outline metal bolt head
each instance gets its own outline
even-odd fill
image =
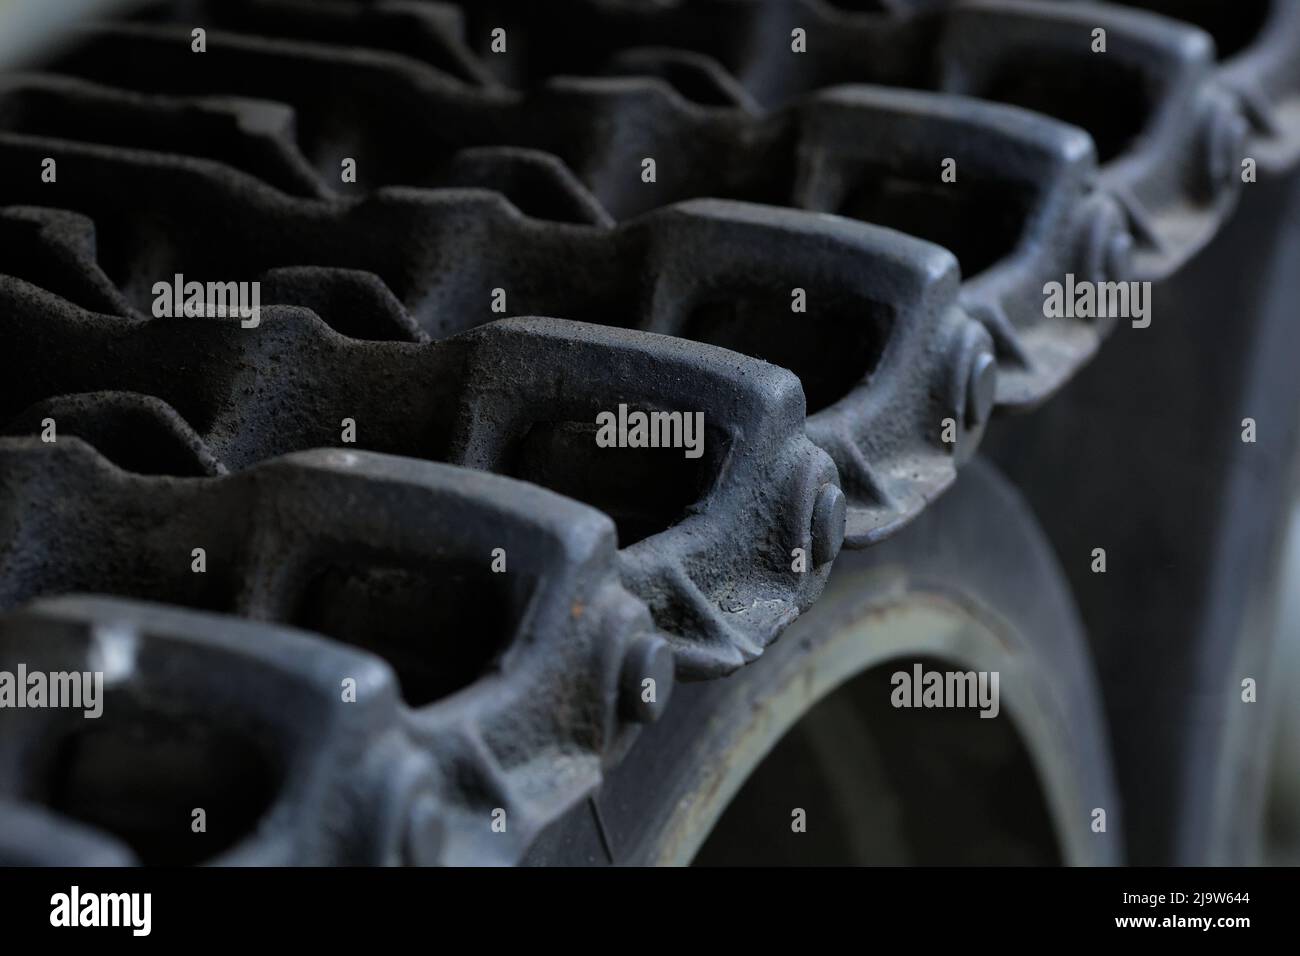
[[[410,866],[430,866],[436,864],[443,844],[443,825],[438,815],[436,799],[427,792],[417,796],[412,803],[407,816],[406,829],[402,840],[401,851],[403,864]]]
[[[1126,230],[1122,230],[1113,234],[1107,243],[1104,261],[1108,279],[1124,279],[1132,274],[1135,244],[1131,233]]]
[[[811,527],[812,558],[815,566],[820,566],[833,560],[838,554],[844,541],[847,506],[844,494],[837,485],[828,483],[821,486],[814,503]]]
[[[1127,279],[1132,272],[1135,241],[1129,229],[1126,215],[1116,203],[1108,201],[1096,206],[1089,220],[1086,232],[1083,266],[1087,277],[1094,282],[1102,282]]]
[[[674,682],[675,664],[672,649],[663,638],[656,635],[643,635],[634,639],[624,658],[620,678],[620,711],[626,719],[640,723],[651,723],[659,718],[666,706]],[[654,700],[645,700],[645,679],[654,680]]]
[[[1234,105],[1226,101],[1217,103],[1210,113],[1206,128],[1206,167],[1212,191],[1222,189],[1236,177],[1238,165],[1244,152],[1249,130],[1247,121]]]
[[[967,428],[975,428],[985,423],[991,413],[996,396],[997,374],[996,360],[991,352],[983,349],[974,353],[969,363],[965,391],[965,420]]]

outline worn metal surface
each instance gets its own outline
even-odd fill
[[[682,685],[662,721],[644,731],[594,799],[603,837],[590,806],[577,807],[546,830],[525,860],[531,865],[680,864],[692,862],[737,793],[756,784],[758,811],[731,833],[731,843],[704,854],[715,863],[916,865],[934,863],[1115,865],[1123,862],[1125,818],[1116,793],[1100,699],[1083,628],[1051,545],[1013,487],[985,462],[977,459],[954,488],[908,528],[880,546],[840,556],[822,599],[762,659],[723,680]],[[1001,709],[995,720],[949,709],[926,718],[890,707],[889,675],[920,661],[943,668],[999,672]],[[804,719],[836,702],[848,703],[815,729],[812,749],[751,784],[759,763],[782,756],[783,741],[806,730]],[[1023,780],[1008,752],[1007,737],[1019,742],[1035,767],[1036,783]],[[791,835],[790,807],[807,808],[809,832]],[[1105,834],[1090,831],[1090,811],[1100,805],[1110,813]]]
[[[1231,209],[1239,192],[1238,161],[1244,154],[1248,127],[1239,102],[1216,77],[1213,44],[1209,35],[1169,19],[1109,5],[998,0],[903,4],[889,12],[850,12],[816,0],[770,3],[747,0],[705,0],[699,3],[637,6],[599,0],[570,0],[546,7],[505,0],[463,7],[472,35],[481,38],[500,25],[522,45],[522,56],[483,58],[489,66],[500,64],[505,82],[540,92],[567,84],[550,78],[579,72],[627,72],[626,50],[661,66],[658,76],[677,76],[675,50],[686,50],[709,61],[711,71],[729,75],[761,105],[771,108],[813,91],[842,84],[877,84],[960,94],[1027,107],[1081,126],[1094,138],[1100,161],[1099,186],[1122,206],[1135,239],[1133,264],[1138,277],[1152,279],[1170,274],[1205,244]],[[1288,68],[1267,69],[1271,62],[1243,68],[1252,76],[1273,76]],[[1092,52],[1093,29],[1106,30],[1106,53]],[[804,30],[808,53],[795,53],[791,42],[793,30]],[[1294,51],[1294,41],[1282,38],[1276,44]],[[1280,23],[1273,35],[1284,35],[1290,27]],[[1278,79],[1277,94],[1288,92]]]
[[[1107,323],[1045,319],[1024,292],[1071,270],[1099,282],[1128,275],[1132,242],[1116,203],[1092,189],[1094,162],[1086,135],[1036,115],[958,98],[877,88],[842,88],[813,95],[768,114],[733,104],[692,104],[657,77],[559,79],[528,95],[452,82],[421,63],[366,51],[340,60],[333,48],[275,43],[233,34],[213,35],[213,49],[200,60],[187,51],[185,28],[114,26],[96,29],[57,65],[61,72],[172,93],[162,98],[119,92],[66,75],[14,75],[0,98],[0,114],[8,131],[92,139],[118,145],[191,151],[222,160],[297,194],[359,193],[385,185],[478,186],[499,190],[529,216],[601,224],[696,197],[724,197],[837,214],[888,226],[946,245],[957,254],[968,278],[962,301],[991,330],[1000,362],[999,403],[1018,407],[1042,400],[1094,351]],[[396,88],[421,101],[419,113],[402,117],[378,103]],[[805,275],[794,274],[789,284],[809,290],[812,316],[825,314],[824,298]],[[359,117],[345,142],[327,131],[341,111]],[[340,183],[337,166],[344,155],[358,160],[358,183]],[[936,181],[935,171],[951,155],[961,171],[956,184]],[[417,154],[384,144],[412,135],[429,146]],[[344,88],[325,99],[312,75],[329,76]],[[595,269],[604,260],[574,248],[568,260]],[[655,183],[641,181],[642,159],[660,161]],[[834,227],[821,218],[800,226],[805,233],[834,232]],[[841,268],[872,269],[872,248]],[[117,58],[125,48],[138,66],[125,78]],[[563,315],[568,302],[543,302],[546,312]],[[781,248],[778,236],[759,245],[770,254]],[[799,367],[815,405],[820,392]],[[277,107],[244,98],[255,95],[275,98]],[[888,252],[888,237],[879,233],[873,244]]]
[[[1300,6],[1290,0],[1116,0],[1120,3],[1186,22],[1203,30],[1214,39],[1218,62],[1217,81],[1239,100],[1251,130],[1246,152],[1269,174],[1282,174],[1300,162],[1300,56]]]
[[[811,0],[413,4],[248,1],[152,5],[142,19],[81,25],[57,56],[0,77],[0,434],[0,651],[75,663],[116,633],[141,652],[140,666],[121,674],[128,723],[167,739],[169,725],[268,726],[285,771],[219,852],[191,856],[225,862],[509,862],[593,789],[660,705],[636,695],[642,676],[719,677],[753,660],[819,595],[841,544],[869,546],[895,534],[945,491],[978,446],[993,410],[1031,407],[1061,387],[1097,350],[1114,321],[1043,318],[1041,285],[1070,273],[1096,281],[1166,277],[1205,246],[1236,203],[1238,159],[1249,152],[1271,176],[1295,164],[1298,14],[1287,2],[1257,3],[1258,31],[1205,33],[1144,12],[1061,2],[901,3],[871,14]],[[7,860],[148,860],[160,846],[148,820],[93,818],[105,739],[87,746],[85,789],[23,771],[3,796]],[[705,455],[594,448],[594,416],[619,407],[705,413]],[[330,714],[340,667],[367,673],[375,697],[305,746],[289,712],[222,692],[197,660],[218,672],[267,670],[265,688]],[[152,316],[153,284],[177,273],[195,281],[261,282],[264,310],[255,329],[229,319]],[[5,718],[0,755],[69,754],[30,723]],[[345,783],[331,761],[365,750],[376,763]],[[197,610],[80,597],[16,609],[45,595],[103,593]],[[158,669],[179,680],[194,709],[179,716]],[[494,26],[508,29],[510,55],[488,49]],[[192,573],[190,548],[207,547],[210,570]],[[512,821],[506,837],[488,826],[498,806]],[[507,548],[509,573],[488,570],[496,547]],[[207,29],[207,53],[190,51],[192,27]],[[340,449],[343,418],[356,421],[356,442]],[[1096,26],[1107,30],[1108,53],[1088,49]],[[44,158],[58,160],[57,182],[40,180]],[[357,161],[356,183],[340,180],[343,159]],[[817,55],[792,53],[794,28]],[[957,160],[955,183],[939,179],[945,159]],[[359,645],[347,651],[293,627]],[[53,417],[58,442],[38,439]],[[222,755],[244,751],[218,734]]]
[[[419,345],[353,341],[337,335],[307,311],[267,306],[255,330],[223,318],[126,319],[88,312],[18,279],[0,281],[4,350],[13,360],[0,392],[8,432],[37,433],[49,417],[64,431],[116,452],[123,466],[148,473],[198,475],[238,469],[289,451],[341,444],[344,420],[355,422],[358,448],[495,470],[538,482],[601,506],[618,524],[624,579],[653,607],[659,626],[675,636],[682,667],[705,674],[733,668],[759,652],[819,591],[838,545],[835,527],[818,528],[816,514],[823,487],[837,485],[833,464],[804,437],[801,394],[791,374],[714,348],[690,348],[661,336],[541,319],[504,320],[442,342]],[[594,445],[596,414],[622,403],[634,408],[690,407],[705,414],[704,455],[694,462],[675,448],[608,453]],[[794,572],[788,556],[797,548],[825,559]],[[15,492],[16,499],[38,505],[39,497]],[[582,377],[565,374],[576,365],[587,370]]]
[[[808,435],[836,460],[849,498],[848,541],[867,544],[901,525],[953,480],[956,463],[970,456],[984,429],[993,397],[990,338],[957,304],[957,264],[951,255],[923,242],[863,224],[715,199],[678,204],[612,229],[527,219],[498,195],[476,191],[383,190],[370,198],[327,202],[291,198],[212,163],[0,133],[0,169],[20,170],[52,153],[62,162],[64,181],[55,185],[60,212],[52,217],[29,208],[52,195],[20,173],[0,192],[0,223],[36,239],[7,271],[43,284],[88,307],[130,317],[150,308],[154,280],[176,274],[262,282],[266,301],[312,307],[339,332],[355,337],[427,341],[492,321],[494,289],[505,291],[505,310],[516,315],[546,314],[646,329],[778,361],[800,375],[811,413]],[[707,397],[678,386],[675,409],[703,410]],[[807,296],[807,312],[792,312],[792,289]],[[779,376],[759,362],[748,378]],[[238,329],[227,331],[232,345],[251,337]],[[797,443],[800,424],[790,421],[786,438]],[[944,441],[944,420],[951,418],[954,441]],[[196,216],[207,225],[199,232],[186,225]]]
[[[302,452],[218,479],[179,479],[122,471],[75,437],[51,446],[30,438],[0,438],[0,487],[7,503],[1,559],[4,606],[13,608],[35,594],[108,593],[219,612],[200,614],[123,601],[69,597],[11,613],[0,624],[0,670],[103,671],[106,688],[102,717],[83,721],[80,711],[7,711],[0,744],[4,797],[51,808],[118,835],[147,863],[182,857],[234,863],[508,862],[521,852],[538,826],[585,796],[628,739],[628,727],[656,716],[629,699],[629,678],[657,680],[659,710],[671,692],[672,668],[646,609],[619,584],[614,524],[594,510],[519,481],[403,458],[339,450]],[[208,808],[211,839],[186,840],[192,806]],[[40,851],[7,826],[4,851],[11,858]],[[494,574],[485,559],[494,548],[505,548],[508,571]],[[493,808],[505,809],[509,828],[499,835],[488,826]],[[193,573],[193,547],[206,549],[206,572]],[[271,624],[303,627],[335,639],[331,642]]]

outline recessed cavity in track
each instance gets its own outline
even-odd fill
[[[685,448],[677,447],[600,449],[596,446],[597,428],[594,422],[536,422],[516,445],[503,473],[540,485],[594,507],[608,514],[615,522],[621,549],[679,524],[694,504],[709,494],[726,456],[727,442],[724,436],[706,425],[701,457],[687,457]],[[683,418],[693,412],[683,409]]]
[[[1029,109],[1080,127],[1090,133],[1095,143],[1099,162],[1105,163],[1122,155],[1146,128],[1153,106],[1153,94],[1148,92],[1149,80],[1134,66],[1106,56],[1089,55],[1075,59],[1064,69],[1059,55],[1043,51],[1023,50],[979,88],[971,92],[976,96]]]
[[[85,824],[107,831],[127,844],[145,864],[189,865],[218,855],[252,833],[271,804],[280,783],[273,756],[264,750],[254,729],[246,733],[222,728],[198,716],[159,707],[146,707],[125,693],[107,692],[102,716],[50,743],[53,757],[38,786],[45,790],[27,796]],[[206,832],[192,839],[178,838],[177,833],[190,835],[194,809],[204,809]]]
[[[941,245],[958,256],[963,276],[971,278],[1010,255],[1018,244],[1030,211],[1024,187],[1015,184],[980,181],[969,177],[959,185],[901,175],[882,166],[864,166],[855,177],[855,182],[835,213],[892,228]]]
[[[805,312],[792,312],[791,288],[766,277],[756,276],[743,290],[706,296],[697,302],[679,333],[683,338],[736,351],[788,369],[800,378],[806,397],[807,411],[810,415],[841,400],[876,368],[888,341],[894,314],[888,305],[840,292],[819,292],[808,301]]]
[[[1220,59],[1226,59],[1248,47],[1259,37],[1268,18],[1271,7],[1276,5],[1268,0],[1122,0],[1126,5],[1135,6],[1175,19],[1190,22],[1213,36]]]
[[[468,686],[488,671],[515,634],[531,596],[531,584],[517,574],[492,573],[486,554],[480,566],[467,559],[444,562],[394,563],[336,559],[316,566],[299,595],[290,620],[294,625],[315,631],[382,657],[394,668],[406,703],[413,707],[425,706]]]

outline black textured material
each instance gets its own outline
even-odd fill
[[[64,138],[105,128],[98,141],[157,148],[169,128],[174,142],[197,141],[198,150],[297,194],[358,193],[388,185],[485,187],[500,191],[528,216],[600,225],[697,197],[723,197],[833,213],[906,231],[954,250],[968,278],[961,304],[989,328],[1001,362],[1000,404],[1033,405],[1057,388],[1094,351],[1107,323],[1045,319],[1027,291],[1069,271],[1099,282],[1128,275],[1132,242],[1119,206],[1091,186],[1096,162],[1084,133],[1024,111],[955,97],[868,87],[829,90],[765,115],[738,105],[691,103],[657,77],[560,79],[529,95],[453,82],[421,63],[368,51],[340,59],[334,49],[218,34],[202,59],[189,52],[183,27],[115,26],[94,29],[58,66],[73,74],[172,93],[165,99],[111,91],[68,76],[14,76],[1,102],[9,130]],[[809,292],[811,318],[842,307],[835,285],[849,284],[851,270],[873,268],[870,248],[816,286],[809,275],[792,275],[789,282]],[[406,118],[380,103],[399,89],[422,104]],[[605,267],[602,257],[574,249],[569,258],[578,272]],[[957,183],[938,182],[935,172],[949,156],[958,163]],[[358,162],[358,183],[340,183],[339,165],[346,156]],[[641,161],[658,157],[655,183],[641,181]],[[342,113],[356,118],[346,135],[327,132]],[[543,301],[541,311],[564,315],[573,305]],[[404,136],[427,145],[417,153],[395,143]],[[128,49],[136,66],[127,74],[117,58]],[[328,101],[319,94],[326,75],[336,84]],[[239,98],[256,94],[275,97],[276,106]],[[804,378],[814,406],[824,391]],[[811,219],[804,230],[823,231],[827,225]],[[216,20],[230,22],[238,4]],[[291,122],[280,101],[293,105]],[[887,254],[887,237],[874,238]]]
[[[818,89],[845,84],[879,84],[965,95],[1026,107],[1077,125],[1092,135],[1101,163],[1099,187],[1121,205],[1134,238],[1133,267],[1143,280],[1167,276],[1205,244],[1234,206],[1241,182],[1237,174],[1249,130],[1241,100],[1226,88],[1216,70],[1211,36],[1166,18],[1103,4],[1042,3],[1029,0],[974,0],[964,3],[904,3],[887,12],[849,12],[818,0],[765,3],[754,0],[711,0],[678,4],[626,4],[597,0],[563,0],[555,5],[489,0],[463,6],[473,36],[481,37],[502,26],[518,45],[514,57],[483,56],[488,67],[500,63],[504,83],[544,96],[569,86],[572,72],[628,73],[629,50],[640,69],[667,78],[701,75],[682,66],[677,51],[683,50],[728,75],[760,105],[772,109]],[[1294,92],[1293,63],[1279,64],[1280,50],[1295,51],[1294,27],[1280,13],[1272,44],[1241,69],[1252,79],[1261,78],[1278,99]],[[1106,53],[1093,53],[1093,30],[1106,30]],[[807,54],[792,50],[793,30],[804,30]],[[680,83],[686,96],[701,83]]]
[[[1300,160],[1300,57],[1295,53],[1300,46],[1300,5],[1288,0],[1116,0],[1123,4],[1185,21],[1205,31],[1214,40],[1218,63],[1215,79],[1238,100],[1251,128],[1247,151],[1267,173],[1278,175],[1293,169]]]
[[[521,482],[408,459],[336,450],[301,452],[219,480],[178,481],[123,472],[73,437],[50,449],[34,439],[0,439],[5,500],[35,499],[43,488],[61,485],[67,506],[51,512],[21,511],[3,554],[6,605],[32,592],[106,591],[309,628],[357,650],[284,628],[119,600],[64,598],[9,615],[0,626],[0,661],[4,670],[104,672],[103,716],[84,721],[78,711],[12,710],[0,739],[5,797],[46,806],[116,835],[102,850],[131,854],[146,862],[172,862],[187,844],[166,834],[202,806],[214,824],[201,845],[224,863],[363,862],[509,861],[522,850],[534,828],[597,786],[601,765],[626,743],[628,722],[617,717],[623,663],[654,630],[644,607],[618,584],[613,524],[595,511]],[[432,800],[439,807],[437,832],[410,834],[413,804]],[[463,822],[499,806],[508,812],[507,839]],[[494,575],[479,555],[503,546],[514,570]],[[5,826],[5,858],[23,857],[28,834]],[[190,541],[207,550],[208,573],[191,573]],[[262,818],[276,822],[274,840],[250,839]],[[15,544],[38,535],[43,558]],[[535,776],[537,760],[566,772]],[[340,815],[357,822],[343,831],[330,823]],[[350,679],[355,701],[341,703]]]
[[[878,227],[730,201],[700,200],[669,207],[618,227],[565,225],[525,217],[498,194],[476,190],[385,189],[366,199],[325,201],[290,198],[221,166],[203,161],[0,133],[0,169],[19,170],[52,153],[61,163],[63,182],[0,187],[0,224],[32,237],[10,273],[36,281],[89,309],[125,316],[147,314],[160,276],[262,282],[264,302],[313,307],[337,332],[353,337],[420,342],[443,338],[493,320],[494,289],[503,289],[507,312],[629,326],[725,347],[781,363],[800,373],[809,408],[808,436],[835,458],[849,495],[848,541],[865,545],[899,527],[953,480],[956,463],[970,456],[984,428],[965,413],[966,378],[990,345],[989,335],[957,306],[958,267],[950,253]],[[678,386],[675,409],[704,410],[707,397]],[[756,361],[738,376],[776,381],[783,374]],[[38,383],[32,401],[67,390],[65,384]],[[617,393],[593,394],[596,408],[614,408]],[[807,313],[792,311],[792,289],[804,290]],[[790,419],[785,433],[797,444],[803,423]],[[60,204],[53,217],[31,207],[40,201]],[[944,419],[955,420],[954,442],[944,442]],[[234,349],[247,329],[225,328]],[[199,232],[187,226],[195,215],[208,225]],[[743,454],[771,458],[754,446]],[[517,402],[539,401],[520,390]],[[798,387],[789,379],[774,392]],[[667,346],[646,337],[646,348]],[[321,417],[320,429],[338,425]]]
[[[340,337],[305,309],[265,307],[256,330],[215,318],[122,319],[86,311],[15,279],[0,285],[6,352],[28,355],[0,390],[10,433],[36,434],[46,419],[101,448],[125,468],[163,476],[217,474],[297,450],[339,444],[345,418],[356,422],[357,448],[496,471],[543,484],[600,506],[617,524],[624,580],[653,607],[659,627],[674,636],[683,670],[706,674],[733,668],[756,654],[819,592],[830,561],[796,574],[787,559],[793,548],[813,552],[814,509],[820,488],[835,481],[834,465],[804,437],[798,382],[788,373],[717,348],[692,347],[665,337],[548,319],[503,320],[436,344],[364,343]],[[680,403],[689,392],[691,408],[704,412],[704,455],[694,462],[675,449],[613,451],[594,447],[595,415],[620,404],[653,409]],[[118,434],[134,427],[134,441]]]
[[[753,660],[819,595],[840,547],[876,544],[917,516],[975,452],[993,410],[1031,407],[1059,388],[1100,348],[1108,322],[1042,317],[1041,285],[1070,273],[1096,281],[1167,276],[1207,242],[1234,205],[1245,150],[1273,173],[1295,164],[1298,16],[1284,1],[1217,63],[1208,34],[1145,12],[1060,2],[905,3],[867,14],[812,0],[633,4],[603,0],[471,4],[241,0],[158,4],[133,20],[79,25],[56,58],[0,77],[0,645],[0,668],[103,670],[111,685],[103,724],[7,714],[0,742],[0,862],[199,862],[166,833],[187,823],[192,794],[214,772],[238,777],[204,861],[306,863],[517,862],[543,828],[592,795],[643,724],[661,715],[674,678],[716,678]],[[594,420],[619,408],[704,414],[704,452],[596,448]],[[261,282],[260,319],[153,317],[154,284],[177,274],[195,282]],[[129,772],[141,747],[164,756],[163,771]],[[490,52],[489,31],[505,26],[511,54]],[[1088,50],[1095,26],[1109,33],[1104,58]],[[206,28],[207,52],[191,52],[193,27]],[[795,28],[817,55],[791,52]],[[339,704],[351,678],[358,702]]]

